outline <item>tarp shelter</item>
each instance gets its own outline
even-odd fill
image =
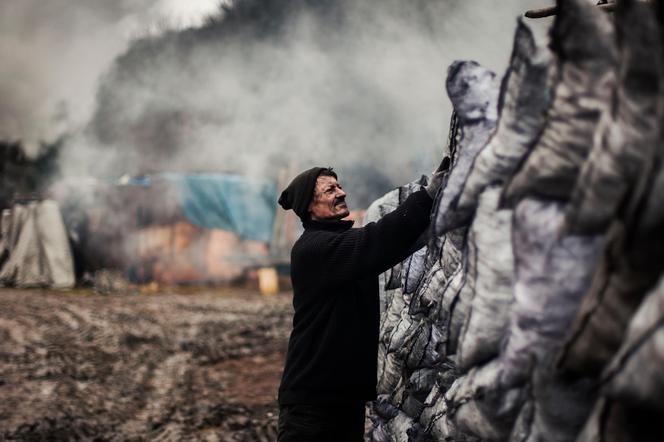
[[[0,223],[0,286],[70,288],[74,286],[75,282],[73,263],[69,242],[60,211],[56,202],[51,200],[17,203],[11,208],[3,211]]]
[[[275,183],[271,181],[235,175],[213,174],[192,174],[188,175],[172,174],[164,174],[160,176],[180,190],[182,211],[187,220],[193,224],[203,228],[218,229],[236,233],[242,238],[258,241],[269,242],[272,235],[277,196]]]

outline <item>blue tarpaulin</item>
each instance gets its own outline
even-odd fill
[[[267,242],[271,240],[276,210],[277,189],[274,182],[267,180],[234,175],[218,174],[165,174],[159,175],[180,189],[182,197],[182,211],[187,220],[193,224],[206,228],[222,229],[233,232],[247,239]]]

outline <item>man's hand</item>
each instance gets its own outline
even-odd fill
[[[429,184],[425,188],[429,196],[434,199],[441,185],[442,185],[443,179],[450,167],[451,162],[450,158],[446,156],[442,161],[438,168],[433,172]]]

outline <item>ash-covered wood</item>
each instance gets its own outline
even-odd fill
[[[620,48],[617,86],[614,91],[613,105],[601,115],[588,159],[583,166],[573,191],[567,214],[567,223],[570,233],[598,233],[606,230],[615,216],[620,216],[619,209],[623,207],[633,191],[638,189],[637,184],[639,178],[651,168],[660,139],[661,125],[661,114],[658,110],[660,99],[659,93],[664,87],[661,83],[664,78],[662,62],[656,55],[660,46],[660,35],[652,5],[633,1],[620,2],[621,13],[616,15],[617,40]]]
[[[553,102],[547,116],[547,122],[537,143],[505,190],[505,198],[511,205],[527,195],[565,200],[569,198],[580,170],[590,151],[595,128],[602,113],[608,109],[616,79],[616,71],[618,59],[614,28],[609,17],[597,10],[586,0],[560,0],[559,5],[561,9],[551,31],[551,46],[559,63]]]
[[[487,361],[498,354],[502,340],[508,328],[510,310],[513,300],[513,285],[515,280],[511,233],[512,227],[512,210],[497,210],[501,190],[497,185],[482,193],[477,211],[468,236],[468,259],[473,261],[474,273],[467,273],[467,278],[473,279],[474,291],[469,313],[463,326],[457,351],[458,357],[457,362],[460,368],[466,369]]]
[[[474,62],[456,61],[449,69],[447,83],[447,90],[455,109],[455,113],[460,123],[460,137],[452,167],[444,186],[439,194],[433,219],[433,232],[439,236],[451,230],[465,225],[469,214],[455,207],[460,194],[474,160],[477,155],[484,147],[495,129],[497,117],[497,105],[499,86],[495,74]]]
[[[426,440],[472,441],[660,441],[664,436],[660,424],[664,416],[664,383],[662,373],[662,281],[664,277],[664,147],[664,18],[662,2],[651,5],[625,0],[616,7],[615,21],[585,0],[561,0],[551,35],[551,51],[537,45],[529,29],[519,21],[511,61],[501,87],[497,124],[486,111],[495,96],[478,66],[458,62],[449,70],[448,89],[455,111],[452,128],[455,152],[432,211],[432,236],[426,246],[402,264],[405,273],[382,320],[380,394],[392,412],[374,415],[374,440],[397,441]],[[473,72],[471,80],[463,83],[464,73]]]
[[[496,130],[490,141],[475,158],[457,205],[460,210],[470,212],[477,206],[479,195],[487,186],[502,184],[509,179],[538,139],[546,120],[547,111],[551,104],[552,89],[556,66],[549,50],[536,45],[533,31],[519,19],[514,39],[514,45],[509,66],[502,81],[498,105],[499,119]]]

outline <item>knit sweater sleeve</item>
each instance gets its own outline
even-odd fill
[[[309,261],[309,269],[314,271],[320,283],[327,285],[343,284],[356,279],[382,273],[408,256],[410,248],[429,224],[432,201],[424,189],[411,195],[397,209],[375,222],[358,229],[351,229],[332,236],[324,233],[314,234],[303,252],[302,258]]]

